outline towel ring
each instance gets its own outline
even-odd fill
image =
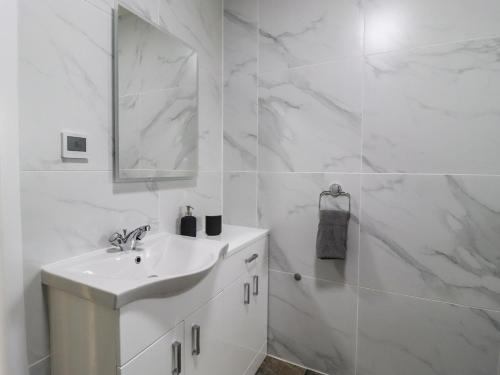
[[[332,196],[333,198],[342,197],[347,197],[348,199],[348,211],[350,216],[351,210],[351,195],[348,193],[343,191],[342,186],[338,184],[331,184],[329,190],[325,191],[322,192],[319,197],[319,203],[318,208],[320,212],[321,208],[321,202],[324,196]]]

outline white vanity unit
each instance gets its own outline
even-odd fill
[[[48,290],[50,319],[52,374],[59,375],[254,375],[265,356],[267,339],[268,276],[267,230],[233,226],[224,226],[222,235],[206,239],[201,235],[196,239],[167,234],[154,235],[140,243],[143,250],[125,252],[102,250],[46,266],[41,273]]]

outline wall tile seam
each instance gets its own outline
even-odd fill
[[[358,286],[358,290],[362,290],[377,293],[386,295],[390,295],[399,297],[422,301],[423,302],[448,305],[466,309],[478,310],[495,313],[500,313],[500,308],[498,309],[482,307],[471,305],[467,305],[459,303],[436,299],[428,298],[417,296],[386,290],[374,288],[364,287],[366,286]]]
[[[459,303],[443,300],[429,298],[417,296],[383,289],[374,288],[370,288],[365,286],[353,284],[353,283],[330,280],[321,278],[317,278],[311,275],[301,274],[303,279],[307,279],[312,281],[316,280],[321,281],[327,283],[343,286],[352,287],[358,291],[363,290],[383,294],[390,295],[417,300],[430,303],[437,303],[475,310],[479,310],[491,312],[496,313],[500,313],[500,308],[498,309],[484,307],[472,305],[467,305]],[[269,269],[270,272],[292,276],[296,273],[270,268]]]
[[[496,34],[491,34],[470,38],[452,40],[440,42],[432,43],[427,43],[419,44],[414,46],[399,48],[390,49],[381,51],[373,52],[364,54],[363,57],[369,57],[388,54],[395,54],[399,53],[404,54],[410,54],[416,51],[424,49],[444,47],[452,45],[485,41],[497,39],[500,39],[500,33]]]
[[[25,170],[21,169],[20,172],[24,174],[25,173],[67,173],[65,172],[72,173],[111,173],[114,171],[111,169],[107,169],[109,170],[103,169],[56,169],[34,170],[33,169]],[[198,175],[205,174],[211,174],[222,173],[225,171],[219,170],[198,170],[197,173]],[[125,185],[129,183],[135,183],[146,182],[144,181],[136,181],[132,180],[128,182],[117,182],[113,181],[114,184],[123,184]],[[155,180],[153,181],[145,181],[148,183],[168,183],[170,180]],[[181,181],[183,180],[176,179],[175,181]],[[191,179],[186,179],[184,180],[188,181]]]
[[[500,39],[500,34],[495,34],[487,35],[475,38],[460,39],[443,42],[421,44],[411,47],[390,49],[382,51],[368,53],[364,52],[363,54],[338,57],[313,63],[296,66],[287,67],[270,69],[260,69],[261,74],[266,74],[284,72],[304,69],[317,67],[358,59],[364,60],[368,57],[389,54],[406,53],[408,54],[422,49],[443,47],[453,45],[474,42],[478,42],[496,39]],[[259,63],[259,69],[260,67],[260,61]]]
[[[448,176],[455,177],[492,177],[490,178],[500,177],[500,174],[495,174],[453,173],[427,173],[385,172],[352,172],[330,171],[292,171],[294,172],[286,171],[257,171],[257,173],[264,175],[322,175],[326,174],[339,175],[344,175],[377,176],[411,176],[434,177],[444,177]]]
[[[51,354],[47,354],[49,355],[46,355],[40,359],[30,364],[28,364],[28,368],[30,369],[46,361],[49,361],[51,358]]]

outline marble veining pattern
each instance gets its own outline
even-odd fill
[[[268,0],[260,2],[260,71],[266,71],[315,64],[345,57],[360,56],[362,52],[362,42],[363,20],[361,2],[357,0],[310,0],[306,1],[298,0]]]
[[[495,192],[500,188],[500,177],[454,176],[422,176],[400,175],[391,176],[365,175],[363,179],[362,227],[360,265],[360,285],[411,295],[442,300],[477,307],[500,309],[500,256],[498,250],[500,239],[500,200]]]
[[[118,229],[150,223],[153,227],[175,232],[182,205],[190,203],[198,208],[197,215],[222,213],[222,179],[221,166],[222,144],[222,36],[222,0],[193,1],[123,0],[128,7],[157,23],[161,4],[162,21],[174,32],[189,36],[189,40],[200,52],[200,146],[201,172],[197,179],[189,181],[164,182],[156,184],[112,184],[112,113],[111,40],[113,0],[46,0],[38,1],[22,0],[20,4],[19,32],[20,76],[20,112],[22,187],[25,295],[28,350],[31,375],[49,374],[50,364],[47,317],[39,276],[40,265],[106,246],[108,235]],[[89,162],[62,162],[60,156],[60,132],[63,128],[89,134]]]
[[[294,363],[326,373],[339,375],[354,374],[355,331],[356,323],[356,315],[352,312],[356,311],[356,288],[344,285],[311,278],[304,278],[300,281],[294,281],[293,274],[270,271],[268,347],[269,354],[274,355]]]
[[[493,375],[497,373],[498,355],[500,348],[500,312],[495,312],[461,307],[444,303],[424,301],[397,295],[392,295],[361,289],[359,307],[358,375]]]
[[[258,29],[257,23],[258,15],[258,0],[230,0],[224,2],[224,120],[225,124],[224,131],[224,169],[241,171],[248,170],[257,170],[257,136],[258,128],[257,101]]]
[[[111,17],[90,4],[80,0],[70,2],[62,0],[33,1],[22,0],[19,4],[19,78],[20,134],[22,141],[20,145],[21,169],[26,170],[59,170],[76,169],[107,170],[111,168],[111,108],[111,35],[100,31],[111,30]],[[60,155],[60,133],[61,129],[74,130],[85,129],[90,141],[88,150],[92,157],[88,163],[69,164],[62,161]]]
[[[260,78],[259,123],[260,169],[267,171],[277,171],[300,172],[315,171],[360,172],[361,148],[362,71],[360,59],[347,59],[339,62],[288,70],[280,72],[263,73]]]
[[[112,186],[110,172],[91,172],[69,171],[67,172],[23,172],[21,178],[25,297],[27,320],[29,362],[32,363],[49,354],[48,325],[39,269],[42,265],[108,246],[107,237],[112,233],[123,228],[134,228],[145,223],[149,223],[158,231],[158,194],[147,185],[138,183]]]
[[[366,95],[364,133],[364,170],[368,172],[401,172],[499,174],[500,140],[500,110],[498,104],[500,100],[500,39],[487,39],[418,49],[407,52],[400,52],[368,56],[365,62]]]

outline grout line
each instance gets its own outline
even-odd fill
[[[500,174],[493,174],[471,173],[438,173],[404,172],[359,172],[325,171],[260,171],[258,173],[265,174],[321,174],[325,175],[329,174],[334,175],[360,175],[377,176],[381,175],[396,176],[452,176],[475,177],[500,177]]]
[[[422,297],[410,295],[398,292],[380,289],[365,287],[361,285],[356,285],[351,283],[324,279],[302,274],[302,278],[313,280],[317,280],[332,284],[341,285],[348,287],[355,288],[378,293],[391,295],[419,300],[431,303],[437,303],[449,305],[470,309],[486,311],[497,313],[500,312],[500,308],[498,309],[482,307],[478,306],[466,305],[454,302]],[[272,272],[293,276],[295,273],[269,268],[269,271]],[[358,268],[359,266],[359,260],[358,262]],[[359,292],[358,295],[359,298]]]
[[[225,154],[224,150],[225,146],[225,138],[224,140],[225,127],[225,60],[225,0],[221,0],[221,54],[220,58],[221,58],[220,84],[221,106],[220,104],[221,118],[221,132],[220,137],[221,145],[220,143],[221,151],[220,169],[221,171],[221,187],[220,191],[221,197],[221,212],[223,223],[226,219],[224,209],[225,178]]]
[[[500,34],[490,34],[487,35],[470,38],[454,40],[432,43],[410,46],[399,48],[390,49],[379,51],[367,53],[364,54],[365,57],[370,57],[380,55],[388,54],[405,53],[409,54],[424,49],[442,47],[448,46],[468,43],[485,41],[500,38]]]
[[[378,289],[360,286],[359,285],[359,289],[376,293],[389,295],[407,298],[419,300],[424,301],[430,303],[436,303],[455,306],[468,309],[478,310],[492,312],[496,313],[500,312],[500,308],[498,309],[489,308],[474,306],[466,305],[458,303],[441,300],[434,299],[415,296],[410,295],[402,293],[385,290]]]
[[[30,368],[34,367],[43,362],[49,359],[50,359],[51,355],[50,354],[36,361],[31,364],[28,365],[28,368]]]
[[[354,368],[354,375],[357,375],[358,369],[358,356],[359,334],[359,300],[360,270],[361,246],[362,205],[362,198],[363,194],[361,192],[363,185],[363,175],[360,175],[359,184],[359,190],[357,193],[359,194],[358,219],[359,224],[358,227],[358,246],[356,280],[357,287],[356,292],[356,310],[355,333],[354,331],[355,339]],[[361,68],[361,128],[360,151],[360,171],[363,171],[364,149],[364,141],[366,97],[365,69],[365,65],[362,61]],[[366,44],[366,19],[364,1],[361,0],[361,9],[363,21],[362,29],[362,45],[363,55],[365,54]]]
[[[257,20],[256,31],[256,55],[257,59],[256,72],[256,111],[256,140],[257,138],[256,147],[256,163],[255,170],[256,168],[255,187],[255,215],[254,219],[257,227],[260,227],[259,210],[259,205],[260,193],[259,195],[260,171],[260,86],[261,70],[260,66],[261,62],[260,48],[261,36],[260,38],[261,15],[261,0],[255,0],[256,4]]]

